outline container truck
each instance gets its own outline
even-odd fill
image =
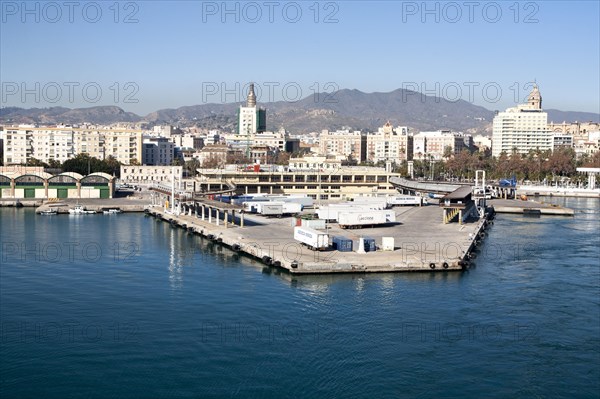
[[[309,228],[298,226],[294,227],[294,239],[305,245],[313,250],[324,250],[329,248],[329,234]]]
[[[361,228],[365,226],[377,226],[395,222],[395,212],[387,210],[374,210],[370,211],[366,211],[340,212],[338,216],[338,222],[340,227],[344,229],[349,228]]]

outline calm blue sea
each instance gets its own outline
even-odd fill
[[[520,398],[543,397],[592,398],[600,396],[600,202],[596,199],[556,199],[560,203],[577,210],[576,216],[531,218],[499,214],[472,268],[468,272],[321,276],[296,277],[262,265],[141,214],[101,216],[36,216],[32,209],[0,209],[1,264],[0,269],[0,398],[395,398],[399,397],[474,398]]]

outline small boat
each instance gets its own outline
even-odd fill
[[[40,215],[57,215],[57,210],[49,209],[46,210],[42,211],[41,210]]]
[[[97,211],[87,210],[83,207],[84,206],[77,204],[73,209],[69,209],[69,214],[79,215],[84,214],[95,214],[96,212]]]
[[[103,214],[118,214],[123,212],[122,210],[118,209],[109,209],[107,210],[103,210]]]

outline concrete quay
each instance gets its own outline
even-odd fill
[[[84,206],[88,210],[100,212],[104,209],[119,209],[124,212],[143,212],[148,205],[148,200],[144,198],[128,197],[121,197],[123,198],[101,199],[62,199],[55,202],[44,202],[41,206],[38,202],[36,209],[36,213],[40,213],[46,210],[56,210],[58,214],[69,214],[68,210],[73,208],[77,204]]]
[[[574,216],[574,210],[569,208],[565,208],[557,205],[530,200],[525,201],[517,199],[513,200],[494,199],[488,201],[488,205],[492,206],[496,213],[523,214],[532,216],[547,215],[570,216]]]
[[[349,252],[340,252],[336,250],[313,251],[293,239],[293,218],[269,218],[253,214],[228,213],[226,219],[224,210],[206,206],[203,215],[197,209],[189,208],[187,213],[175,215],[161,207],[149,207],[146,212],[150,215],[226,246],[238,252],[259,260],[265,264],[285,269],[294,274],[359,273],[425,271],[457,271],[467,269],[475,247],[485,235],[483,231],[490,221],[484,219],[460,225],[456,223],[443,224],[441,208],[434,206],[395,208],[397,223],[384,227],[344,230],[333,224],[327,226],[330,237],[340,235],[353,240],[353,246],[355,251],[360,237],[374,238],[379,248],[383,237],[394,237],[395,247],[393,251],[379,250],[365,253]]]

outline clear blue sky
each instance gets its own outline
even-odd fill
[[[314,90],[330,91],[334,88],[350,88],[368,92],[387,92],[401,87],[423,90],[452,100],[460,98],[491,109],[503,109],[526,97],[529,82],[536,79],[542,93],[544,107],[575,111],[600,112],[600,10],[598,1],[477,2],[412,2],[390,1],[288,2],[284,1],[230,2],[223,8],[223,2],[182,1],[178,2],[145,1],[127,2],[78,2],[71,8],[60,1],[54,3],[34,2],[29,3],[2,1],[0,76],[2,84],[2,106],[30,107],[115,105],[142,115],[158,109],[213,102],[240,101],[244,93],[225,93],[223,89],[236,90],[252,80],[263,88],[259,102],[272,97],[265,86],[271,84],[274,100],[291,100],[312,94]]]

